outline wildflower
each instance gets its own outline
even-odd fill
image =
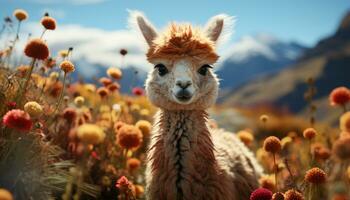
[[[62,50],[58,52],[59,56],[63,58],[65,58],[69,55],[69,51],[67,50]]]
[[[303,133],[304,138],[308,139],[309,140],[313,139],[316,135],[317,133],[315,129],[313,128],[308,128],[304,130]]]
[[[263,176],[259,179],[259,183],[261,187],[267,189],[271,191],[275,191],[276,187],[275,180],[274,182],[274,177],[271,175],[267,176]]]
[[[307,171],[305,177],[304,176],[305,181],[306,181],[312,184],[322,184],[326,182],[327,176],[325,172],[321,169],[316,167]]]
[[[349,111],[345,113],[340,117],[340,129],[345,132],[350,132],[350,111]]]
[[[138,87],[134,87],[132,90],[132,93],[137,96],[142,96],[144,94],[144,90],[142,88]]]
[[[127,123],[125,123],[121,121],[117,121],[114,125],[115,132],[118,133],[118,131],[121,127],[125,125]]]
[[[261,120],[264,124],[265,123],[269,120],[269,116],[265,114],[260,116],[260,122]]]
[[[60,75],[56,72],[51,72],[49,76],[51,78],[49,79],[56,80],[59,76]]]
[[[0,200],[13,200],[13,196],[12,195],[8,190],[0,188]]]
[[[30,67],[31,66],[26,65],[22,65],[16,68],[16,70],[20,73],[18,74],[22,77],[26,77],[25,76],[27,73]]]
[[[143,186],[139,185],[135,185],[135,189],[136,197],[138,198],[142,198],[143,195],[145,191]]]
[[[148,109],[141,109],[140,111],[140,115],[144,117],[145,117],[149,116],[150,112]]]
[[[18,21],[22,21],[27,19],[28,17],[28,15],[26,11],[22,9],[16,9],[13,14],[16,18]]]
[[[30,131],[32,127],[32,122],[30,118],[30,115],[22,110],[16,109],[15,109],[8,111],[3,117],[3,124],[8,127],[16,129],[20,131]]]
[[[150,135],[152,126],[150,122],[145,120],[140,120],[134,125],[139,129],[140,129],[143,135],[144,137],[145,135],[145,137]]]
[[[16,108],[17,104],[16,102],[12,101],[11,102],[7,102],[6,104],[7,106],[10,110]]]
[[[105,97],[110,93],[108,91],[105,87],[101,87],[97,89],[97,93],[99,94],[101,98]]]
[[[104,139],[105,138],[105,134],[103,130],[99,126],[92,124],[84,124],[80,126],[79,126],[77,130],[77,137],[83,142],[87,144],[97,144],[101,143]]]
[[[121,109],[121,105],[119,104],[114,104],[113,103],[112,108],[116,113],[120,113],[122,108]]]
[[[130,109],[133,113],[134,112],[140,111],[141,108],[140,105],[136,104],[132,104],[134,105],[131,105]]]
[[[293,139],[289,136],[282,138],[281,142],[282,148],[283,149],[285,149],[288,145],[292,143]]]
[[[75,69],[74,64],[71,62],[67,60],[66,60],[62,62],[61,61],[60,68],[60,69],[66,73],[69,73],[74,71]]]
[[[125,49],[121,49],[120,52],[121,55],[124,56],[129,52]]]
[[[55,30],[56,28],[56,20],[53,18],[49,16],[45,16],[41,19],[41,23],[45,29],[50,30]]]
[[[271,200],[272,198],[272,193],[271,191],[264,188],[259,188],[255,190],[251,193],[250,200]]]
[[[96,86],[92,84],[85,84],[84,86],[87,91],[92,93],[96,91]]]
[[[130,186],[131,183],[129,181],[125,176],[121,176],[117,181],[115,186],[119,189],[123,191],[128,190]]]
[[[312,151],[311,151],[315,158],[315,159],[320,160],[326,160],[330,157],[331,153],[330,150],[322,145],[315,145],[312,147]]]
[[[40,116],[43,112],[43,109],[41,105],[34,101],[30,101],[32,102],[27,102],[24,106],[24,111],[28,113],[32,117],[36,117]]]
[[[113,92],[120,89],[120,85],[117,83],[112,83],[107,86],[107,87],[109,91]]]
[[[79,96],[75,98],[74,101],[74,102],[77,107],[81,107],[84,103],[85,102],[85,98],[81,96]]]
[[[252,141],[253,143],[254,137],[251,132],[250,132],[246,130],[242,130],[238,132],[237,135],[240,140],[247,146],[251,145]]]
[[[49,50],[47,44],[42,40],[38,38],[37,38],[29,41],[26,45],[24,51],[25,55],[32,58],[41,60],[45,60],[49,55]]]
[[[285,192],[284,196],[285,194],[285,200],[304,200],[304,199],[303,195],[299,192],[293,189],[290,190],[286,191],[288,192]]]
[[[123,148],[128,149],[135,150],[139,148],[142,142],[143,138],[142,134],[140,130],[134,126],[125,124],[118,130],[117,131],[117,139],[116,143]]]
[[[112,81],[112,80],[108,78],[104,77],[103,77],[99,79],[99,82],[105,86],[106,87],[113,82]]]
[[[333,90],[329,97],[330,104],[333,106],[338,105],[343,106],[347,104],[350,100],[350,90],[348,88],[344,87],[338,87],[334,89]]]
[[[272,200],[284,200],[284,194],[280,192],[276,192],[278,193],[274,193],[272,197]]]
[[[346,160],[350,159],[350,136],[346,136],[342,138],[340,138],[334,142],[333,149],[334,154],[341,160]]]
[[[69,122],[71,122],[75,120],[77,116],[77,114],[75,110],[76,109],[70,108],[65,108],[63,112],[63,118]]]
[[[120,69],[111,67],[111,69],[110,67],[107,71],[107,74],[111,77],[117,80],[121,79],[122,75],[122,71]]]
[[[136,170],[140,167],[141,163],[141,161],[139,159],[135,158],[129,158],[127,161],[127,169],[131,171],[135,171]]]
[[[277,137],[273,136],[271,136],[267,137],[264,141],[264,144],[263,144],[265,151],[272,153],[278,153],[281,149],[281,142]]]

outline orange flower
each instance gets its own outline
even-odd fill
[[[142,142],[143,138],[142,134],[140,130],[134,126],[125,124],[117,131],[117,138],[116,143],[121,147],[125,149],[136,150],[139,148]]]
[[[254,137],[251,132],[250,132],[246,130],[242,130],[238,132],[237,135],[240,140],[247,146],[250,146],[254,139]]]
[[[308,139],[309,140],[313,139],[316,135],[317,133],[315,129],[313,128],[308,128],[304,130],[303,133],[304,138]]]
[[[22,21],[27,19],[28,17],[28,15],[26,11],[21,9],[16,9],[13,14],[16,18],[18,21]]]
[[[99,87],[101,88],[98,88],[97,92],[101,97],[101,98],[105,97],[109,94],[108,90],[104,87]]]
[[[12,195],[8,190],[0,188],[0,200],[13,200],[13,196]]]
[[[334,88],[329,97],[330,103],[332,106],[339,105],[343,106],[347,104],[350,100],[350,90],[348,88],[344,87],[338,87],[336,88],[335,89]]]
[[[289,189],[286,193],[285,191],[285,200],[304,200],[304,199],[303,195],[299,192],[293,189],[290,190]]]
[[[99,82],[105,86],[105,87],[111,84],[112,82],[112,80],[108,78],[104,77],[103,77],[99,79]]]
[[[56,20],[53,18],[49,16],[44,16],[41,20],[41,24],[43,25],[45,29],[50,30],[55,30],[56,28]]]
[[[340,138],[334,143],[333,147],[333,151],[336,156],[341,160],[346,160],[350,159],[350,136],[345,136],[341,138]]]
[[[111,77],[117,80],[121,79],[122,75],[122,71],[121,70],[117,68],[111,68],[113,67],[109,68],[107,71],[107,74]]]
[[[340,117],[340,128],[341,130],[346,132],[350,132],[350,111],[349,111],[345,113]]]
[[[62,62],[61,61],[60,68],[60,69],[66,73],[69,73],[74,71],[75,69],[74,64],[71,62],[67,60],[66,60]]]
[[[265,150],[266,151],[272,153],[277,153],[281,150],[282,146],[281,148],[281,142],[277,137],[273,136],[270,136],[266,138],[263,145]]]
[[[304,180],[312,184],[322,184],[326,182],[327,176],[327,174],[321,169],[316,167],[307,171]]]
[[[37,38],[29,41],[26,45],[24,51],[25,55],[29,57],[41,60],[45,60],[49,55],[49,50],[47,44],[42,40],[38,38]]]
[[[135,158],[129,158],[127,161],[127,169],[131,171],[135,171],[136,170],[140,167],[141,163],[141,161],[139,159]]]

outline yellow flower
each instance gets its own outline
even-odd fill
[[[32,117],[36,117],[40,116],[43,112],[43,109],[41,105],[34,101],[30,101],[32,102],[27,102],[24,106],[24,108],[25,112],[30,113],[28,114]]]
[[[84,86],[87,91],[92,93],[96,91],[96,86],[92,84],[85,84]]]
[[[98,144],[104,141],[105,135],[104,131],[98,126],[94,124],[84,124],[80,126],[79,126],[77,130],[77,137],[83,142],[87,144]]]
[[[56,80],[59,76],[60,75],[56,72],[51,72],[49,76],[51,78],[49,79]]]
[[[81,107],[84,103],[85,101],[84,97],[80,96],[79,96],[74,99],[74,103],[75,103],[77,107]]]
[[[345,113],[340,117],[340,129],[345,132],[350,132],[350,111],[349,111]]]
[[[282,138],[281,142],[282,148],[283,149],[289,144],[293,142],[291,141],[293,141],[291,137],[287,136],[287,137]]]
[[[240,140],[247,146],[248,146],[253,142],[254,138],[254,137],[251,132],[250,132],[246,130],[242,130],[238,132],[237,135]]]
[[[122,71],[120,69],[111,67],[111,69],[110,67],[107,71],[107,74],[111,77],[118,80],[122,77]]]
[[[146,117],[150,115],[150,111],[147,109],[141,109],[140,111],[140,115],[144,117]]]
[[[0,200],[13,200],[13,196],[12,195],[8,190],[0,188]]]
[[[151,123],[145,120],[139,120],[135,125],[136,127],[140,129],[144,137],[147,136],[149,136],[151,131],[152,126]]]
[[[74,71],[75,69],[74,64],[71,62],[67,60],[66,60],[62,62],[61,61],[60,68],[60,69],[66,73],[69,73]]]
[[[28,17],[28,15],[26,11],[22,9],[16,9],[13,14],[16,18],[18,21],[22,21],[27,19]]]
[[[60,50],[58,54],[62,57],[64,58],[68,56],[69,51],[67,50],[61,50],[61,52]]]

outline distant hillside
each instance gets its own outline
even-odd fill
[[[305,103],[303,96],[306,89],[305,80],[310,77],[314,77],[316,87],[318,88],[316,98],[319,106],[323,113],[330,111],[327,101],[327,96],[334,87],[344,85],[350,88],[350,11],[343,19],[338,29],[333,35],[322,40],[313,48],[306,51],[302,57],[293,65],[277,73],[264,76],[241,87],[234,91],[225,99],[224,104],[246,106],[252,106],[262,104],[270,104],[289,109],[290,111],[303,113],[305,108]]]
[[[246,36],[242,38],[237,42],[232,45],[232,47],[227,50],[229,52],[224,56],[224,60],[217,73],[219,78],[222,80],[220,85],[223,90],[231,90],[247,82],[256,78],[256,77],[271,73],[280,71],[289,65],[294,63],[299,56],[304,52],[305,48],[299,44],[292,42],[287,42],[281,41],[270,35],[264,34],[260,34],[255,36]]]

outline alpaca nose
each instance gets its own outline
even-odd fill
[[[180,80],[176,82],[176,85],[183,89],[185,89],[189,87],[191,85],[192,85],[191,81],[187,80],[189,81],[180,81]]]

